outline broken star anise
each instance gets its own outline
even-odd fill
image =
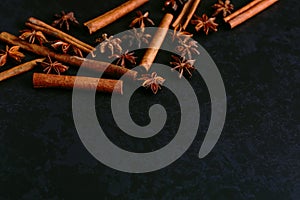
[[[49,55],[48,56],[48,62],[39,62],[40,65],[44,68],[43,71],[44,72],[48,74],[52,72],[53,71],[59,75],[64,72],[68,70],[69,67],[62,64],[56,61],[54,62],[53,63]]]
[[[139,80],[143,80],[144,81],[142,85],[143,87],[148,88],[150,87],[153,93],[155,94],[157,93],[160,88],[161,90],[161,86],[165,81],[165,79],[159,76],[158,77],[156,72],[154,72],[150,75],[151,74],[143,74],[141,78],[137,79]]]
[[[0,52],[0,66],[4,66],[6,64],[7,60],[8,57],[13,59],[18,62],[21,62],[21,58],[22,59],[26,56],[23,53],[19,52],[20,47],[18,46],[14,46],[10,48],[8,47],[10,46],[6,46],[6,50],[4,51],[5,50],[0,50],[1,54]]]
[[[234,8],[233,4],[230,3],[230,0],[225,0],[225,2],[221,0],[218,0],[218,3],[217,3],[212,6],[215,10],[214,14],[212,15],[213,17],[219,15],[217,14],[222,13],[223,17],[225,17],[229,14],[231,14],[231,12]]]
[[[61,50],[64,54],[73,53],[78,56],[81,57],[83,57],[82,51],[78,48],[75,46],[65,42],[61,41],[56,41],[55,43],[51,45],[53,48],[57,50]]]
[[[174,66],[172,69],[173,70],[178,70],[179,72],[179,78],[183,78],[182,77],[185,70],[190,76],[190,77],[192,76],[192,72],[195,68],[194,66],[195,60],[187,60],[183,57],[181,58],[177,56],[172,55],[172,59],[173,57],[174,61],[169,63]]]
[[[115,54],[110,57],[112,58],[116,58],[117,60],[116,64],[123,67],[126,67],[126,65],[129,61],[129,63],[135,65],[136,63],[136,58],[138,58],[134,56],[134,52],[129,53],[128,50],[125,53],[121,54]]]
[[[106,48],[107,48],[111,51],[111,55],[114,55],[116,50],[120,53],[122,52],[122,48],[120,44],[121,44],[122,40],[119,38],[114,38],[114,36],[107,37],[109,36],[105,33],[103,35],[102,33],[102,38],[100,38],[96,39],[96,42],[100,43],[100,51],[101,53],[105,53]]]
[[[133,27],[144,28],[146,23],[148,23],[152,25],[154,25],[154,22],[147,16],[149,16],[149,12],[146,12],[144,15],[141,11],[137,11],[137,15],[135,19],[131,22],[130,26],[131,28]]]
[[[68,31],[70,28],[70,22],[74,24],[77,24],[78,26],[79,23],[76,19],[73,12],[70,12],[66,14],[64,11],[61,11],[61,14],[55,14],[55,17],[60,18],[56,20],[52,23],[52,26],[57,26],[58,24],[61,29],[64,25]]]
[[[191,20],[191,24],[195,25],[195,27],[196,31],[200,31],[202,28],[206,35],[208,35],[209,31],[210,30],[217,31],[217,28],[218,24],[214,22],[216,17],[210,18],[205,14],[203,14],[202,17],[195,15],[194,16],[195,19],[193,20]]]
[[[35,43],[35,41],[38,41],[40,45],[44,45],[42,44],[48,42],[46,38],[42,32],[41,31],[31,30],[26,29],[21,31],[19,31],[23,33],[18,37],[23,40],[28,40],[29,43]]]

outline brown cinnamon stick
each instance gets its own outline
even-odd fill
[[[272,5],[278,1],[279,0],[263,0],[246,11],[242,13],[234,18],[228,21],[229,24],[231,28],[233,28],[237,26],[247,20],[264,10]]]
[[[84,25],[88,27],[90,34],[108,25],[117,20],[136,9],[144,4],[150,0],[130,0],[125,3],[114,9],[113,9],[102,15],[89,21],[84,23]]]
[[[163,18],[159,26],[159,29],[158,29],[153,37],[148,49],[146,51],[142,60],[140,64],[140,66],[142,66],[148,71],[153,63],[160,48],[163,43],[166,36],[168,32],[170,24],[171,24],[173,19],[173,15],[169,13],[167,13]]]
[[[86,90],[93,90],[93,89],[99,92],[112,93],[123,94],[123,81],[121,80],[102,79],[96,78],[78,76],[74,76],[56,75],[50,74],[34,73],[33,76],[33,87],[36,88],[58,88],[71,89],[76,88]]]
[[[10,78],[21,74],[31,70],[36,66],[38,62],[40,62],[44,61],[44,57],[43,59],[36,59],[22,64],[7,70],[0,73],[0,81],[2,81]]]
[[[189,0],[184,6],[181,12],[178,16],[177,18],[172,25],[175,28],[179,26],[184,30],[186,29],[196,10],[201,0]]]
[[[48,35],[52,36],[69,43],[75,46],[83,51],[87,53],[93,53],[97,49],[81,41],[76,38],[65,33],[49,25],[42,21],[32,17],[30,17],[25,25],[35,30],[41,31],[42,32]]]
[[[186,29],[189,23],[194,15],[194,14],[198,7],[201,0],[194,0],[192,5],[189,11],[184,23],[182,27],[184,31]]]
[[[263,0],[253,0],[253,1],[241,8],[228,16],[224,18],[224,21],[227,22],[232,19],[244,12],[246,11]]]
[[[119,66],[104,62],[98,61],[82,58],[76,56],[72,56],[65,54],[58,54],[50,50],[46,47],[28,43],[28,42],[24,41],[13,35],[6,32],[2,32],[1,34],[0,32],[0,41],[2,41],[11,45],[18,46],[22,49],[44,57],[48,56],[48,55],[55,60],[72,66],[83,67],[96,71],[100,72],[104,72],[109,75],[114,77],[119,78],[124,75],[126,77],[130,79],[135,79],[137,75],[137,72],[132,70],[127,69]]]

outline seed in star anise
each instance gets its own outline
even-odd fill
[[[51,58],[48,54],[48,59],[47,57],[48,62],[39,62],[40,65],[44,68],[43,71],[44,72],[48,74],[52,72],[53,71],[59,75],[64,72],[68,70],[69,67],[62,64],[56,61],[54,62],[52,62]]]
[[[195,27],[196,31],[200,31],[202,28],[206,35],[208,35],[210,29],[216,32],[218,24],[214,22],[216,17],[210,18],[205,14],[203,14],[202,17],[195,15],[194,16],[195,19],[191,20],[191,24],[195,25]]]
[[[8,57],[13,59],[14,60],[18,62],[21,62],[21,59],[25,58],[25,55],[23,53],[19,52],[20,47],[18,46],[14,46],[10,48],[8,47],[10,46],[6,46],[6,50],[0,50],[1,54],[0,52],[0,66],[4,66],[7,62]]]
[[[134,52],[129,53],[128,50],[124,53],[122,54],[115,54],[109,57],[114,58],[118,59],[117,60],[116,64],[119,66],[126,67],[126,64],[131,63],[129,64],[135,65],[136,63],[136,58],[138,58],[134,56]]]
[[[154,23],[149,17],[149,12],[146,12],[144,15],[141,11],[137,11],[137,15],[135,19],[131,22],[130,26],[131,28],[133,27],[144,28],[147,22],[148,23],[152,25],[154,25]]]
[[[54,49],[59,50],[61,50],[64,54],[73,53],[78,56],[81,57],[83,57],[82,51],[78,48],[77,47],[65,42],[61,41],[55,41],[55,43],[51,45]]]
[[[68,31],[70,27],[70,22],[74,24],[78,25],[79,23],[76,19],[73,12],[70,12],[66,14],[65,11],[61,11],[61,14],[55,14],[55,17],[60,18],[56,20],[52,23],[52,26],[55,26],[59,25],[59,26],[61,29],[64,25]]]
[[[137,79],[139,80],[143,80],[144,81],[142,85],[143,87],[147,88],[151,87],[150,88],[155,95],[157,93],[160,88],[161,90],[161,86],[165,81],[165,79],[159,76],[158,76],[156,72],[154,72],[150,75],[151,74],[143,74],[141,78]]]
[[[229,14],[231,14],[231,12],[234,8],[233,4],[230,3],[230,0],[225,0],[225,2],[221,0],[218,0],[218,3],[217,3],[212,6],[215,10],[214,14],[212,15],[213,17],[219,15],[217,14],[222,13],[223,17],[225,17]]]
[[[172,55],[172,59],[173,57],[174,61],[169,63],[174,66],[172,69],[173,70],[178,70],[179,72],[179,78],[183,78],[182,77],[185,70],[190,76],[190,77],[192,76],[192,72],[195,68],[194,66],[195,60],[187,60],[183,57],[180,58],[180,57]]]
[[[44,45],[42,44],[48,42],[48,41],[44,35],[41,31],[31,30],[26,29],[19,32],[23,33],[18,37],[23,40],[28,40],[29,43],[36,43],[34,42],[38,41],[40,45]]]

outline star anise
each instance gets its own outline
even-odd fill
[[[230,3],[230,0],[225,0],[225,2],[221,0],[218,0],[218,3],[217,3],[212,6],[215,10],[214,14],[212,15],[213,17],[218,15],[219,13],[223,13],[223,17],[225,17],[229,14],[231,14],[231,12],[234,8],[233,4]]]
[[[162,10],[173,11],[177,11],[179,7],[183,6],[188,0],[166,0],[164,4],[164,6]]]
[[[149,14],[147,11],[144,15],[141,11],[137,11],[137,15],[135,19],[131,22],[130,27],[133,28],[131,27],[136,27],[138,24],[138,28],[144,28],[146,23],[148,23],[152,25],[154,25],[154,23],[149,17],[148,18]]]
[[[142,85],[143,87],[148,88],[150,87],[153,93],[155,94],[157,93],[160,88],[161,90],[161,86],[165,81],[165,79],[159,76],[158,77],[156,72],[154,72],[150,75],[151,74],[143,74],[141,78],[137,79],[139,80],[143,80],[144,81]]]
[[[173,32],[172,35],[172,40],[173,42],[176,38],[180,43],[180,41],[184,42],[189,39],[193,37],[193,34],[190,33],[186,31],[182,31],[182,27],[180,25],[176,27],[175,27]]]
[[[80,57],[83,57],[82,51],[78,48],[75,46],[65,42],[61,41],[56,41],[55,43],[51,45],[54,49],[59,50],[60,50],[65,54],[67,54],[71,52]]]
[[[52,26],[57,26],[58,24],[61,29],[64,25],[68,31],[70,27],[70,22],[74,24],[77,24],[78,26],[79,23],[76,19],[73,12],[70,12],[66,14],[65,11],[61,11],[61,14],[55,14],[55,17],[60,18],[56,20],[52,23]]]
[[[108,49],[111,51],[111,55],[115,54],[115,50],[117,50],[121,55],[122,49],[121,45],[122,40],[119,38],[114,38],[114,36],[107,37],[109,36],[105,33],[103,35],[102,33],[102,38],[100,38],[96,39],[96,42],[100,43],[100,51],[101,53],[105,53],[105,50]]]
[[[26,29],[21,31],[19,31],[23,33],[18,37],[23,40],[28,40],[29,43],[35,43],[36,41],[37,40],[41,46],[44,43],[48,42],[46,38],[42,32],[41,31],[31,30]]]
[[[196,68],[193,66],[195,62],[195,60],[187,60],[183,57],[181,58],[177,56],[172,55],[172,57],[174,60],[174,62],[170,62],[170,64],[174,66],[172,69],[173,70],[178,70],[180,74],[179,73],[179,78],[182,78],[184,71],[188,72],[191,78],[192,75],[192,71]]]
[[[166,0],[164,4],[163,10],[171,10],[176,11],[178,9],[178,5],[176,0]]]
[[[25,58],[25,55],[23,53],[19,52],[20,47],[18,46],[14,46],[10,48],[8,47],[10,46],[6,46],[6,50],[4,51],[5,50],[0,50],[1,54],[0,52],[0,66],[4,66],[6,64],[7,60],[8,57],[13,59],[14,60],[18,62],[21,62],[21,59]]]
[[[193,20],[191,20],[191,24],[195,25],[195,27],[196,31],[200,31],[202,28],[205,33],[207,36],[209,31],[210,30],[217,31],[217,28],[218,24],[214,22],[216,17],[210,18],[205,14],[203,14],[202,17],[200,17],[196,15],[194,15],[195,19]]]
[[[149,40],[151,37],[151,35],[150,34],[146,34],[144,30],[143,29],[139,29],[139,32],[138,29],[134,28],[129,32],[130,34],[124,36],[124,39],[128,39],[129,41],[129,46],[132,46],[135,42],[138,46],[138,48],[141,48],[142,43],[149,44]]]
[[[135,65],[136,63],[136,58],[138,58],[134,56],[134,52],[129,53],[128,50],[125,53],[121,54],[115,54],[110,57],[112,58],[116,58],[117,60],[116,64],[123,67],[126,67],[126,64],[129,63]]]
[[[188,40],[180,41],[178,46],[176,47],[176,51],[180,53],[181,55],[181,57],[186,57],[186,56],[190,59],[192,59],[192,55],[195,54],[199,55],[200,53],[197,48],[198,48],[197,42],[194,40],[190,40],[190,38],[186,39]]]
[[[52,62],[51,58],[48,54],[48,62],[40,62],[40,65],[44,68],[43,71],[48,74],[52,72],[53,71],[59,75],[64,72],[68,70],[69,67],[62,64],[56,61],[54,62]]]

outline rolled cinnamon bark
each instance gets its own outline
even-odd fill
[[[0,81],[2,81],[10,78],[21,74],[31,70],[36,66],[38,62],[43,62],[44,60],[44,58],[40,59],[36,59],[22,64],[7,70],[0,73]]]
[[[137,75],[137,72],[132,70],[126,69],[126,68],[115,65],[109,63],[98,61],[82,58],[76,56],[72,56],[65,54],[58,54],[50,50],[46,47],[28,43],[28,42],[24,41],[13,35],[6,32],[2,32],[1,34],[0,32],[0,41],[2,41],[11,45],[18,46],[22,49],[44,57],[48,56],[48,55],[55,60],[72,66],[83,67],[99,72],[104,72],[109,75],[114,77],[119,78],[124,75],[127,78],[131,79],[135,79]]]
[[[237,26],[247,20],[264,10],[272,5],[278,1],[279,0],[264,0],[259,3],[255,5],[249,9],[232,19],[228,21],[229,24],[231,28],[233,28]]]
[[[75,46],[83,51],[87,53],[93,53],[97,49],[81,41],[76,38],[69,35],[51,26],[40,20],[33,17],[30,17],[25,25],[35,30],[40,31],[48,35],[52,36],[69,43]]]
[[[84,23],[84,25],[88,27],[90,34],[108,25],[117,20],[136,9],[144,4],[150,0],[130,0],[125,3],[114,9],[113,9],[102,15],[89,21]]]
[[[184,31],[187,27],[189,23],[194,15],[194,14],[198,7],[201,0],[193,0],[193,3],[190,10],[189,11],[187,16],[183,25],[183,29]]]
[[[175,28],[181,25],[182,27],[183,23],[183,20],[189,11],[190,8],[194,0],[188,0],[185,4],[180,13],[176,19],[173,23],[172,25],[174,29]]]
[[[160,48],[163,43],[173,19],[173,15],[169,13],[167,13],[163,18],[160,24],[158,29],[153,37],[148,49],[146,51],[141,61],[140,66],[142,66],[148,71],[153,63]]]
[[[34,73],[33,76],[33,87],[36,88],[58,88],[71,89],[76,88],[86,90],[95,90],[99,92],[123,94],[123,81],[121,80],[117,80],[103,79],[87,77],[77,76],[72,76],[56,75],[50,74]]]
[[[228,16],[224,18],[224,21],[227,22],[237,16],[249,9],[260,2],[264,0],[253,0],[253,1],[243,7],[238,10],[234,12]]]
[[[196,10],[201,0],[189,0],[184,6],[182,10],[178,16],[177,18],[172,25],[175,28],[179,26],[184,30],[186,29]]]

